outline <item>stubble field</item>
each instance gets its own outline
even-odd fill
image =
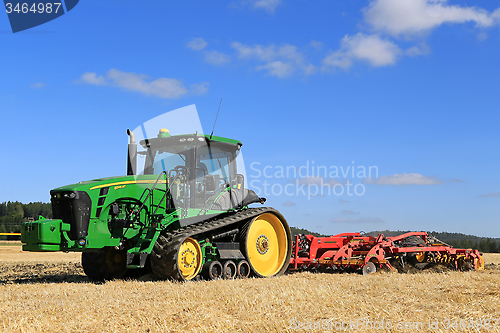
[[[297,273],[269,279],[224,280],[181,283],[155,280],[151,275],[137,280],[120,280],[97,284],[88,282],[80,265],[80,255],[72,253],[22,253],[20,244],[0,242],[0,332],[266,332],[293,332],[303,330],[309,332],[339,331],[360,332],[370,331],[389,332],[500,332],[500,254],[485,254],[486,270],[477,272],[457,272],[437,267],[415,274],[404,274],[379,272],[370,275]]]

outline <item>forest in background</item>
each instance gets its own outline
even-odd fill
[[[25,204],[17,201],[15,202],[6,202],[0,203],[0,233],[18,233],[21,229],[21,223],[32,219],[37,220],[40,215],[46,218],[52,218],[52,211],[50,203],[32,202]]]

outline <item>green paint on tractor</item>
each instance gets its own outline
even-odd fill
[[[248,208],[251,203],[264,203],[264,199],[244,187],[244,176],[237,171],[236,159],[242,145],[240,141],[214,136],[191,134],[173,136],[166,130],[162,129],[156,138],[141,140],[142,151],[138,151],[133,132],[128,131],[129,135],[127,175],[86,181],[53,189],[50,193],[54,220],[41,219],[22,224],[23,251],[67,251],[82,252],[82,264],[87,275],[93,280],[118,278],[131,275],[135,271],[146,272],[150,270],[160,278],[171,278],[179,280],[191,280],[202,276],[207,279],[254,274],[260,277],[259,269],[267,260],[276,261],[284,255],[287,259],[267,276],[281,275],[286,269],[291,255],[291,238],[288,224],[281,214],[272,208]],[[261,232],[274,241],[275,257],[250,258],[248,254]],[[266,213],[274,214],[280,222],[281,228],[266,218]],[[137,174],[138,160],[144,160],[143,172]]]

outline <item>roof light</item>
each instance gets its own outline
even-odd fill
[[[164,138],[169,137],[171,136],[168,129],[162,128],[162,130],[161,128],[157,137],[160,138]]]

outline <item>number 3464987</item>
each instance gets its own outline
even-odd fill
[[[34,3],[30,6],[29,4],[25,3],[6,3],[6,12],[9,14],[13,12],[20,13],[40,13],[38,14],[47,13],[58,13],[59,8],[60,10],[61,3]]]

